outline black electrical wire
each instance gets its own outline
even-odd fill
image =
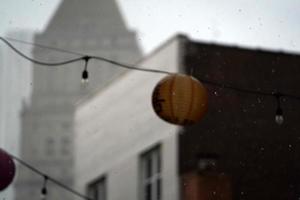
[[[60,48],[52,47],[40,44],[30,42],[17,39],[8,37],[1,37],[0,35],[0,38],[19,43],[28,45],[38,47],[45,49],[47,49],[60,52],[66,53],[79,56],[84,56],[86,55],[81,53],[70,51],[71,50],[67,50]]]
[[[93,199],[82,194],[78,192],[73,189],[62,183],[56,179],[48,175],[36,168],[19,158],[9,153],[6,153],[19,163],[26,167],[37,174],[45,178],[46,176],[46,180],[50,181],[55,184],[66,190],[83,199],[88,200],[93,200]]]
[[[214,86],[221,88],[224,88],[234,90],[240,92],[251,94],[255,94],[265,96],[274,96],[274,93],[259,91],[247,89],[238,88],[238,87],[231,86],[224,84],[218,83],[203,79],[201,79],[201,82]]]
[[[58,66],[65,65],[71,63],[76,62],[80,60],[83,60],[83,57],[79,57],[79,58],[72,59],[65,61],[53,63],[50,63],[36,60],[31,58],[24,54],[16,48],[10,43],[6,40],[4,38],[0,37],[0,39],[16,53],[25,59],[26,59],[36,64],[47,66]]]
[[[241,88],[236,87],[227,85],[225,84],[218,83],[211,81],[203,79],[201,79],[201,83],[202,82],[209,85],[215,86],[219,88],[223,88],[233,90],[239,92],[256,95],[267,96],[272,96],[276,98],[277,98],[277,96],[289,98],[293,99],[298,100],[300,101],[300,97],[298,96],[288,94],[277,92],[267,92],[255,90],[253,90]]]
[[[130,65],[111,60],[103,57],[97,56],[93,56],[81,54],[65,50],[61,50],[61,52],[69,53],[72,54],[81,55],[81,57],[61,62],[53,63],[49,63],[36,60],[27,56],[21,52],[16,48],[9,42],[5,38],[0,36],[0,40],[1,40],[14,51],[19,55],[24,58],[32,62],[40,65],[51,66],[58,66],[67,64],[79,61],[79,60],[83,60],[87,57],[91,58],[89,59],[94,59],[106,62],[117,66],[120,67],[129,69],[134,70],[149,72],[156,73],[169,74],[173,74],[173,73],[161,70],[150,69],[137,67]],[[23,42],[29,44],[30,44],[34,46],[38,46],[42,48],[45,48],[58,51],[58,48],[48,47],[47,47],[43,45],[34,45],[34,43]],[[14,40],[18,42],[21,40]]]
[[[167,74],[171,75],[169,74],[174,74],[174,73],[166,71],[153,69],[149,69],[137,67],[130,65],[124,64],[120,64],[119,62],[108,59],[103,57],[97,56],[91,56],[91,58],[92,58],[103,61],[110,63],[117,66],[133,70],[137,70],[142,71],[156,73]]]

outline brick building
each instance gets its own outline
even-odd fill
[[[216,87],[212,85],[206,85],[209,92],[209,111],[202,122],[194,126],[185,128],[179,136],[180,164],[180,175],[196,169],[201,159],[205,159],[205,155],[215,155],[216,165],[217,170],[230,176],[231,180],[234,199],[298,199],[300,195],[300,174],[299,151],[300,145],[299,124],[297,120],[300,115],[300,102],[290,98],[281,98],[281,104],[285,121],[281,126],[274,122],[277,105],[276,97],[243,93],[238,91]],[[274,52],[256,49],[249,49],[212,44],[206,44],[198,42],[187,42],[185,46],[184,64],[186,72],[193,70],[194,76],[200,79],[204,79],[234,87],[265,92],[280,92],[300,96],[300,88],[299,84],[300,78],[300,56],[295,54],[280,52]]]

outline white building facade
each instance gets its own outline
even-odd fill
[[[158,118],[155,114],[152,108],[151,101],[152,92],[155,86],[164,75],[155,73],[148,73],[137,71],[131,71],[124,75],[107,87],[102,90],[92,98],[80,104],[76,112],[75,160],[76,187],[79,191],[87,194],[96,200],[179,200],[179,188],[177,140],[178,127],[167,123]],[[142,61],[137,64],[139,66],[147,68],[164,70],[172,72],[178,72],[181,67],[181,54],[180,50],[186,39],[184,36],[178,36],[173,38],[159,48]]]

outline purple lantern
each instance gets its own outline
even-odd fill
[[[0,191],[4,190],[5,189],[10,185],[14,178],[16,169],[15,164],[13,161],[12,157],[4,151],[5,150],[0,149]]]

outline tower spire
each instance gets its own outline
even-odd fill
[[[78,31],[78,27],[85,31],[84,29],[93,29],[96,27],[105,27],[105,29],[102,29],[102,32],[107,32],[104,30],[113,31],[111,30],[120,31],[126,31],[126,24],[124,20],[120,10],[115,0],[63,0],[60,5],[58,9],[54,14],[47,27],[46,28],[46,32],[54,32],[56,33],[64,30],[65,29]],[[95,19],[92,21],[89,19]]]

